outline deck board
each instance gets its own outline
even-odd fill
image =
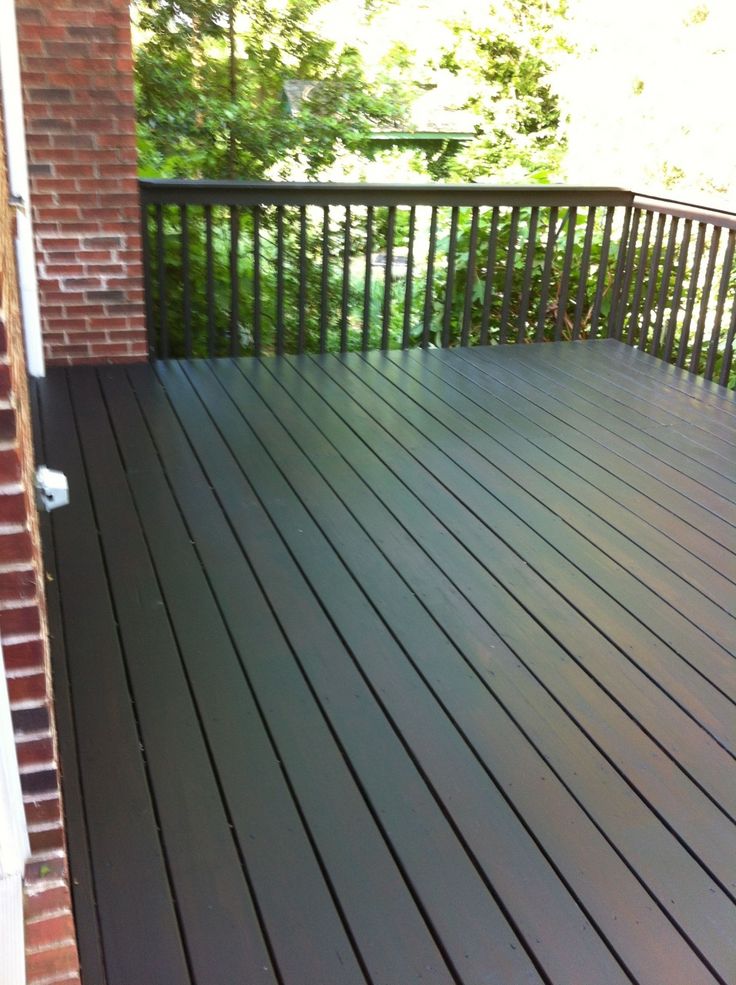
[[[86,984],[277,982],[283,985],[487,985],[662,985],[736,982],[736,691],[734,687],[736,547],[732,400],[618,344],[605,342],[468,350],[179,363],[52,371],[37,389],[40,456],[70,476],[73,503],[46,524],[46,549],[58,575],[49,592],[59,636],[53,662],[64,700],[59,722],[63,754],[77,754],[66,785],[72,871],[81,873],[77,910]]]
[[[150,789],[114,613],[69,392],[64,374],[54,374],[45,382],[42,399],[44,444],[59,449],[59,459],[75,492],[74,502],[53,524],[69,685],[76,728],[77,751],[93,874],[94,894],[109,985],[133,981],[154,984],[171,975],[183,983],[190,979]],[[139,875],[135,883],[129,878],[132,871]]]

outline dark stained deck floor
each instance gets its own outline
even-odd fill
[[[53,515],[46,536],[58,711],[73,876],[85,985],[451,985],[699,985],[736,982],[736,620],[736,404],[733,397],[615,342],[503,348],[56,370],[37,388],[41,460],[68,473],[73,504]]]

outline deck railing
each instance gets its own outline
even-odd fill
[[[433,344],[441,346],[606,337],[614,337],[720,384],[733,385],[733,350],[736,327],[736,215],[643,196],[618,188],[313,184],[148,180],[141,182],[147,312],[152,354],[160,358],[383,348]]]

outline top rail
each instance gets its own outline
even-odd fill
[[[634,207],[698,222],[704,222],[727,229],[736,229],[736,214],[721,209],[701,207],[693,204],[654,196],[635,194],[633,201]]]
[[[587,206],[632,206],[635,193],[616,187],[552,186],[501,186],[478,184],[389,184],[290,182],[255,182],[161,179],[142,179],[140,183],[142,204],[237,205],[348,205],[388,207],[395,205],[455,206],[499,206],[518,207],[531,206],[564,207]]]

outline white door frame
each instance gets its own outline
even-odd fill
[[[25,985],[25,967],[23,917],[23,875],[25,863],[30,853],[22,796],[1,642],[0,643],[0,985]]]

